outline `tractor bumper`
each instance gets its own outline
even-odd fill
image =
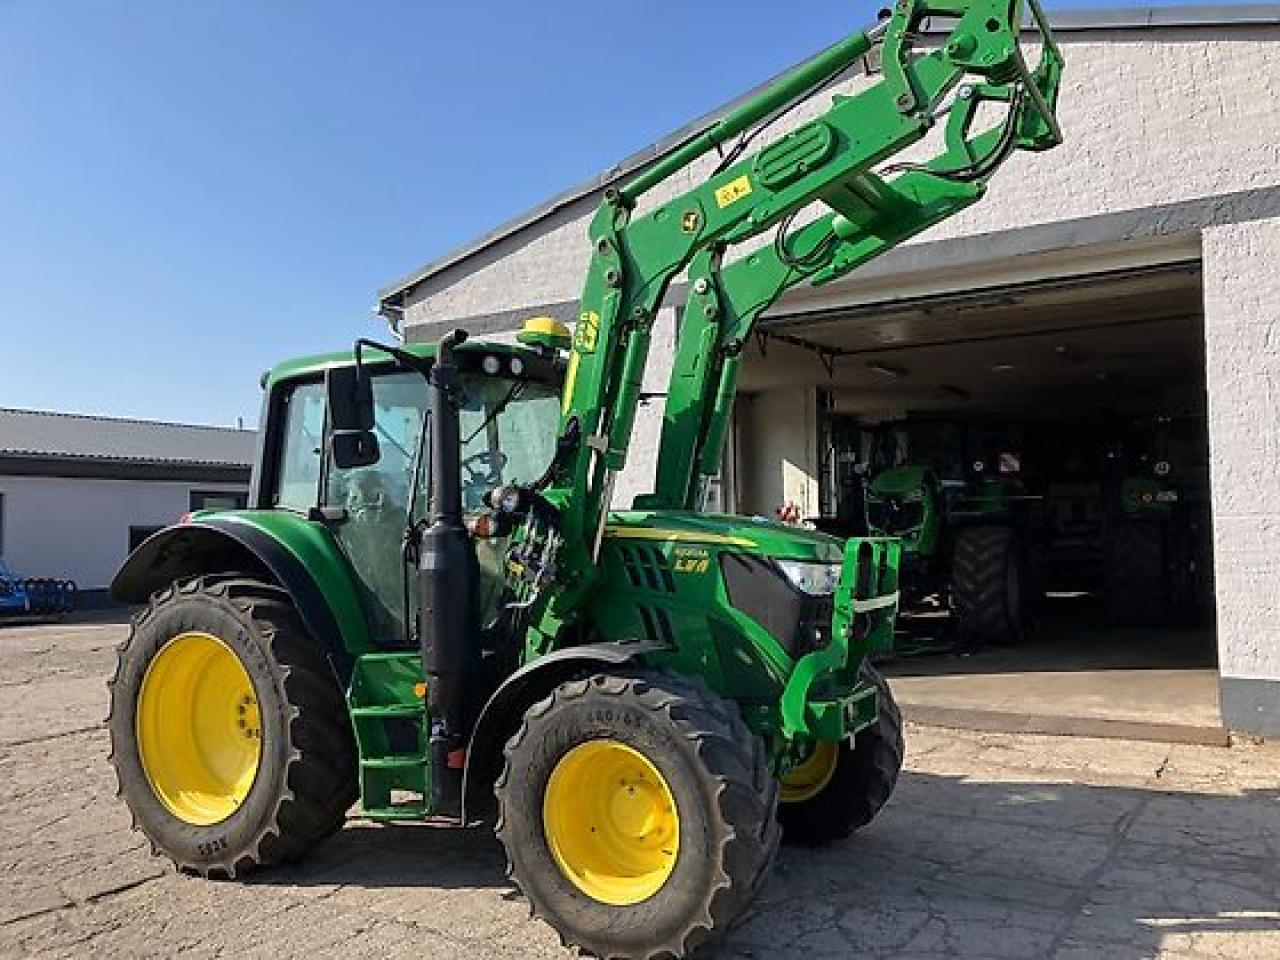
[[[861,685],[848,695],[834,699],[813,699],[806,706],[804,720],[809,734],[815,739],[837,741],[853,735],[875,722],[878,710],[877,688],[868,683]]]
[[[859,672],[864,658],[873,650],[891,648],[897,606],[901,542],[893,538],[850,538],[846,544],[840,582],[836,592],[830,642],[825,647],[800,658],[786,684],[781,701],[781,732],[785,738],[805,737],[822,740],[840,740],[875,721],[877,708],[874,688],[860,681]]]

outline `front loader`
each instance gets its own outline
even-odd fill
[[[546,317],[530,320],[516,345],[479,342],[456,330],[434,346],[357,342],[352,352],[286,362],[268,373],[251,510],[202,512],[144,542],[115,577],[115,596],[142,604],[111,685],[112,759],[136,825],[183,870],[224,878],[298,857],[339,828],[353,801],[374,821],[494,822],[514,883],[567,943],[604,957],[680,957],[727,931],[762,886],[782,834],[808,844],[840,838],[871,820],[891,794],[902,762],[902,724],[888,687],[867,662],[868,652],[891,641],[900,546],[893,538],[838,539],[774,522],[698,512],[707,478],[717,473],[742,351],[761,313],[791,286],[831,281],[982,198],[988,179],[1015,150],[1043,151],[1061,140],[1054,109],[1062,61],[1033,2],[1041,61],[1032,71],[1019,50],[1020,4],[901,0],[884,23],[836,44],[606,193],[589,231],[591,257],[574,333]],[[627,458],[654,317],[672,280],[684,273],[690,290],[671,374],[654,488],[626,510],[613,509],[614,480]],[[775,142],[752,151],[753,140],[779,115],[855,68],[878,46],[881,78]],[[714,150],[722,157],[706,181],[639,211],[642,197]],[[891,160],[937,128],[942,144],[931,160]],[[953,22],[933,50],[916,49],[928,17]],[[1000,117],[983,129],[974,119],[984,104]]]

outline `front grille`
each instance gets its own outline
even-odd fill
[[[830,642],[834,600],[832,596],[813,597],[797,591],[769,559],[737,554],[724,554],[721,559],[721,568],[730,602],[740,611],[755,620],[770,633],[790,656],[797,658],[824,647]]]
[[[638,587],[660,592],[675,593],[675,585],[670,563],[660,549],[652,547],[622,547],[618,550],[626,576],[631,586]]]

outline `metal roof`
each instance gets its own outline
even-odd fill
[[[559,194],[445,255],[429,262],[379,291],[380,308],[415,286],[571,205],[636,172],[658,157],[702,130],[744,101],[754,96],[774,81],[775,77],[623,160],[618,164]],[[1114,31],[1262,26],[1280,26],[1280,4],[1243,4],[1235,5],[1156,6],[1106,9],[1082,9],[1050,12],[1050,22],[1055,34],[1064,35],[1102,31]]]
[[[5,408],[0,408],[0,458],[10,457],[91,460],[101,462],[165,464],[189,464],[248,467],[253,463],[257,433],[252,430]]]

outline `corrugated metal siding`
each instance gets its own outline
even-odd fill
[[[0,408],[0,456],[76,458],[136,462],[234,465],[248,467],[253,463],[257,432],[249,430]]]

